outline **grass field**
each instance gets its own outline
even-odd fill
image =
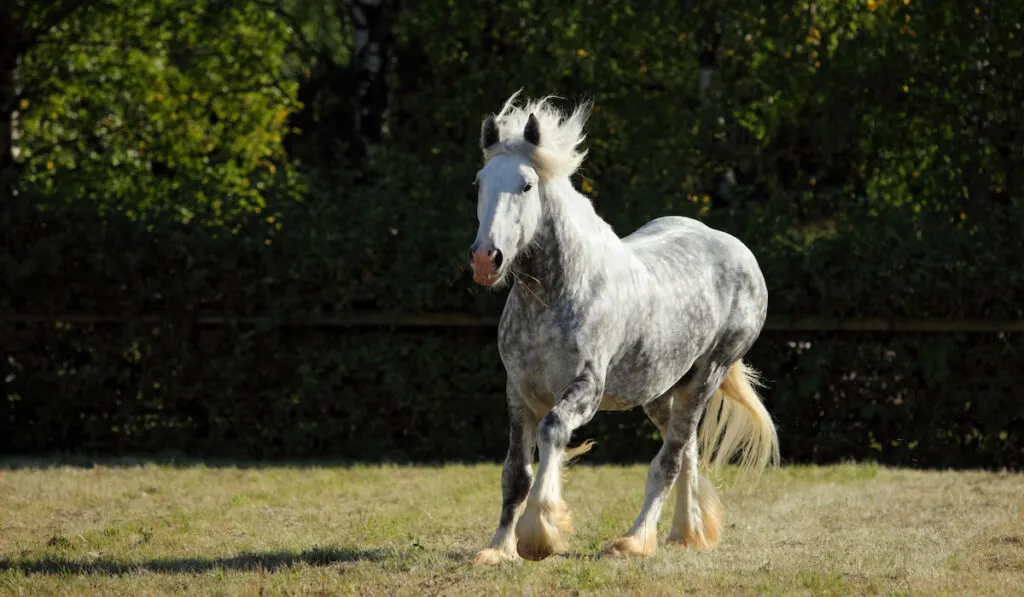
[[[574,466],[567,476],[565,495],[578,524],[568,555],[484,569],[469,565],[470,557],[489,540],[498,516],[500,472],[499,466],[400,467],[160,465],[110,461],[90,467],[59,466],[45,461],[0,460],[0,594],[30,595],[281,594],[430,595],[676,595],[690,593],[710,595],[1024,595],[1024,474],[974,472],[923,472],[859,465],[784,468],[766,473],[756,485],[727,485],[720,491],[726,508],[725,533],[717,551],[701,552],[661,547],[657,557],[621,562],[598,557],[603,546],[627,529],[641,504],[646,468]],[[668,510],[662,517],[663,530],[672,516]]]

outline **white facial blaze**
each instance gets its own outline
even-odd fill
[[[509,225],[511,198],[507,193],[488,192],[488,189],[481,188],[478,204],[478,218],[480,223],[476,240],[478,246],[505,251],[505,247],[514,246],[514,238],[510,238],[513,227]]]
[[[480,250],[500,250],[504,262],[511,262],[515,257],[531,240],[540,222],[541,208],[537,185],[537,174],[529,165],[514,157],[500,156],[491,160],[478,175],[479,190],[477,212],[479,224],[476,243]]]

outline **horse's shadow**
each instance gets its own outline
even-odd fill
[[[161,558],[134,562],[101,558],[86,561],[56,556],[50,556],[37,560],[15,560],[0,557],[0,572],[17,571],[29,575],[33,574],[52,575],[81,574],[119,575],[142,571],[171,574],[196,574],[218,570],[271,572],[298,564],[305,564],[322,567],[347,562],[379,562],[402,557],[401,553],[391,549],[365,549],[350,547],[312,549],[300,552],[281,551],[261,552],[248,552],[229,557],[211,558],[192,557],[188,558]]]

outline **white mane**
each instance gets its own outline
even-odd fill
[[[548,102],[553,96],[528,101],[523,107],[514,104],[521,91],[516,91],[505,103],[495,118],[499,134],[499,142],[484,150],[485,162],[500,154],[511,154],[528,158],[542,180],[572,176],[583,162],[588,151],[577,149],[585,138],[583,129],[591,108],[591,102],[580,103],[571,113],[566,114]],[[532,113],[539,123],[540,139],[539,146],[534,146],[523,139],[524,128]]]

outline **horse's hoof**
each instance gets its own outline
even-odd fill
[[[673,531],[666,539],[666,544],[686,548],[701,550],[710,550],[716,548],[718,541],[718,537],[716,532],[707,533],[703,531],[698,531],[691,528],[687,528],[682,532]]]
[[[477,553],[472,562],[473,565],[496,565],[508,562],[515,562],[519,560],[519,556],[515,552],[509,553],[496,549],[490,548],[486,548]]]
[[[572,520],[568,510],[563,501],[555,504],[528,504],[527,508],[517,524],[518,554],[527,560],[538,561],[567,550],[567,536],[573,532]]]
[[[610,557],[621,558],[642,557],[655,555],[656,551],[656,537],[652,535],[646,542],[640,540],[639,538],[626,536],[617,539],[607,546],[604,552],[605,556]]]
[[[699,506],[701,513],[700,518],[690,517],[683,525],[674,526],[666,541],[669,544],[674,544],[693,549],[706,550],[715,548],[720,541],[722,530],[723,507],[714,487],[708,479],[702,475],[699,480],[699,488],[696,496],[699,501]]]

